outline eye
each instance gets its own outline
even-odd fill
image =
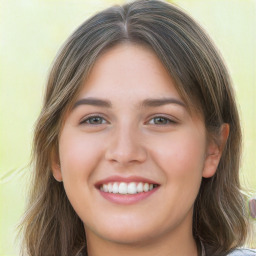
[[[149,124],[158,125],[163,125],[176,124],[177,122],[171,119],[161,116],[157,116],[153,118],[149,121]]]
[[[96,116],[91,116],[87,118],[82,120],[80,123],[80,124],[97,125],[106,124],[107,122],[103,117],[96,115],[98,116],[94,115]]]

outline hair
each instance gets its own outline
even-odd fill
[[[202,241],[205,246],[207,256],[225,255],[233,249],[243,244],[246,240],[248,229],[248,216],[246,202],[246,196],[242,193],[239,178],[239,169],[241,150],[241,133],[240,122],[230,78],[219,52],[204,31],[191,17],[175,6],[161,1],[153,0],[140,0],[120,6],[114,6],[98,13],[86,21],[68,38],[55,60],[49,76],[42,110],[36,125],[33,144],[32,173],[31,186],[27,210],[21,225],[21,230],[23,237],[23,255],[55,255],[70,256],[79,255],[83,249],[86,256],[86,238],[83,224],[71,205],[66,195],[63,184],[56,181],[52,175],[51,166],[52,155],[58,153],[58,140],[65,114],[70,109],[93,65],[103,52],[121,43],[139,44],[149,48],[156,54],[171,76],[175,81],[176,88],[187,104],[202,113],[208,135],[213,138],[217,138],[223,123],[228,123],[230,127],[230,133],[215,175],[210,178],[203,178],[199,193],[194,204],[193,227],[193,234],[196,241]]]

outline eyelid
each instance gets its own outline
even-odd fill
[[[173,125],[178,124],[179,120],[177,118],[173,117],[167,116],[164,114],[156,114],[152,116],[144,123],[147,124],[158,126],[162,126]],[[87,115],[82,118],[79,122],[80,125],[97,126],[102,125],[107,123],[109,124],[106,117],[102,114],[98,113],[94,113]],[[87,120],[94,117],[99,117],[106,121],[105,122],[105,123],[98,124],[94,124],[86,123]],[[150,124],[150,120],[151,121],[155,118],[163,118],[167,120],[169,122],[166,124]]]
[[[178,120],[176,118],[164,115],[165,114],[156,114],[150,118],[149,121],[145,122],[148,123],[155,118],[163,118],[169,121],[168,122],[167,124],[150,124],[152,125],[161,126],[174,125],[178,123]]]
[[[101,125],[103,124],[93,124],[86,123],[87,120],[94,117],[99,117],[105,120],[107,124],[108,123],[109,123],[104,116],[104,115],[96,113],[92,113],[94,114],[90,114],[88,115],[83,117],[79,122],[80,125],[84,125],[85,124],[90,126],[94,126]],[[102,123],[104,124],[106,123]]]

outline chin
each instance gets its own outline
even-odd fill
[[[136,225],[139,223],[134,223],[132,226],[130,222],[121,223],[123,222],[116,222],[115,224],[108,222],[103,224],[103,222],[102,224],[96,226],[101,228],[99,229],[93,229],[93,233],[100,238],[106,241],[107,241],[118,244],[127,244],[131,245],[142,244],[152,239],[151,233],[152,234],[156,237],[156,233],[154,232],[155,228],[150,227],[148,224],[144,225]],[[86,228],[85,229],[86,233],[91,233],[92,229]]]
[[[104,239],[117,244],[137,245],[139,245],[145,243],[146,243],[151,240],[151,238],[148,234],[150,233],[146,232],[138,232],[138,228],[137,230],[129,230],[128,232],[126,231],[119,233],[115,233],[113,232],[105,234],[102,234]]]

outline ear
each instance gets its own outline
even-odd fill
[[[204,178],[208,178],[212,177],[215,173],[217,169],[220,160],[229,135],[229,124],[224,123],[221,127],[219,137],[215,140],[216,139],[211,139],[208,143],[206,151],[205,163],[204,168],[202,175]]]
[[[58,154],[56,149],[53,149],[51,153],[51,169],[54,177],[56,181],[61,182],[62,182],[62,176],[60,162]]]

